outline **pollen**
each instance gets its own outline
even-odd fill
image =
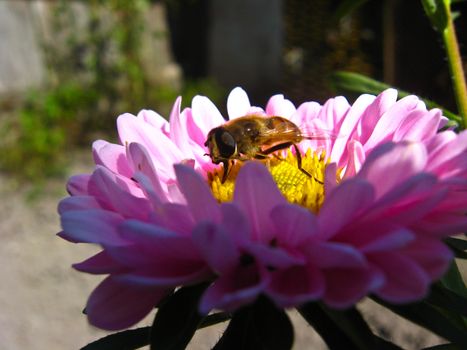
[[[291,203],[300,205],[307,208],[313,212],[318,212],[324,200],[325,195],[324,184],[324,174],[328,161],[324,152],[318,153],[308,150],[302,157],[302,171],[298,166],[297,157],[289,149],[285,152],[279,152],[262,161],[267,167],[278,187],[287,200]],[[235,186],[235,180],[239,170],[243,163],[237,160],[232,168],[226,181],[222,184],[223,166],[208,174],[208,180],[213,193],[216,199],[220,202],[227,202],[232,200]]]

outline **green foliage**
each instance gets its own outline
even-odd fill
[[[0,166],[5,170],[12,171],[25,178],[39,180],[44,177],[61,173],[65,162],[64,148],[69,144],[77,140],[81,132],[78,114],[82,105],[93,103],[97,97],[94,91],[84,89],[75,83],[69,82],[59,88],[44,93],[37,91],[32,91],[26,99],[24,105],[19,112],[17,118],[8,122],[2,136],[3,142],[0,148],[2,155]]]
[[[353,93],[357,95],[365,93],[374,94],[376,95],[389,88],[391,88],[391,86],[382,82],[375,80],[364,75],[352,72],[342,71],[338,71],[331,75],[330,82],[335,90]],[[443,110],[443,114],[450,120],[449,126],[458,126],[462,121],[461,117],[432,101],[425,98],[420,98],[424,101],[428,108],[439,108]],[[412,93],[398,89],[398,93],[401,98],[409,95]]]
[[[437,31],[442,32],[447,27],[449,19],[449,14],[448,9],[450,5],[451,1],[449,0],[422,0],[422,4],[424,9],[427,16],[430,20],[432,24]]]
[[[76,10],[70,2],[62,0],[55,3],[51,26],[52,37],[43,37],[43,53],[49,72],[49,81],[44,89],[29,91],[15,117],[2,124],[0,150],[3,155],[0,159],[0,168],[5,171],[14,172],[17,178],[39,180],[47,176],[62,173],[67,161],[66,150],[77,144],[89,144],[95,134],[110,133],[114,136],[115,120],[116,116],[126,111],[135,113],[142,108],[162,107],[162,111],[169,111],[178,91],[170,87],[159,87],[151,85],[147,78],[141,62],[142,35],[146,29],[143,16],[149,4],[148,0],[125,1],[121,0],[88,0],[85,19],[79,22]]]

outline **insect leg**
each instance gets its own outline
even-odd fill
[[[272,147],[263,151],[260,155],[266,155],[282,149],[289,148],[287,147],[293,146],[295,150],[297,159],[297,165],[299,170],[303,173],[309,177],[313,177],[315,181],[321,184],[323,184],[323,182],[319,180],[315,177],[313,176],[304,169],[302,167],[302,158],[301,153],[296,144],[292,142],[288,142],[280,144],[279,144]]]
[[[228,160],[224,160],[223,162],[222,160],[223,166],[223,174],[221,182],[223,184],[226,180],[230,171],[230,161]]]

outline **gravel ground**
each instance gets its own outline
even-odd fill
[[[97,247],[69,243],[55,236],[59,229],[59,220],[56,210],[57,202],[66,195],[64,188],[65,180],[50,180],[42,186],[42,193],[34,198],[30,199],[31,189],[17,186],[8,176],[0,174],[0,239],[0,277],[2,282],[0,289],[0,349],[9,350],[31,349],[44,350],[78,349],[90,342],[108,334],[90,326],[81,312],[89,294],[99,281],[99,277],[79,273],[70,268],[71,264],[82,260],[98,250]],[[443,340],[415,326],[369,301],[364,301],[359,306],[376,331],[408,349],[418,349],[425,346],[439,344]],[[296,339],[294,349],[323,349],[327,348],[316,333],[304,322],[296,312],[291,312],[291,317],[295,325]],[[189,349],[209,349],[221,335],[225,324],[198,331]],[[92,170],[90,150],[70,155],[74,161],[70,174],[85,172]],[[136,326],[150,325],[153,314]]]

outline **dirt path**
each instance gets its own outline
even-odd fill
[[[15,186],[12,180],[4,175],[0,174],[0,281],[0,349],[9,350],[47,350],[78,349],[90,342],[107,334],[88,325],[85,317],[81,313],[90,292],[99,281],[99,277],[87,275],[76,272],[70,268],[70,264],[83,260],[97,250],[96,246],[70,244],[55,236],[59,229],[59,219],[55,209],[59,199],[65,196],[65,180],[54,180],[46,183],[42,194],[33,200],[29,200],[30,189]],[[379,333],[389,336],[409,350],[439,343],[440,339],[384,310],[371,302],[364,302],[360,306]],[[294,349],[327,349],[319,337],[296,313],[290,313],[295,324],[296,340]],[[203,330],[197,333],[190,349],[209,349],[222,334],[222,326]],[[71,174],[89,172],[92,168],[90,150],[71,155],[76,161],[70,170]],[[137,326],[150,325],[152,315]]]

